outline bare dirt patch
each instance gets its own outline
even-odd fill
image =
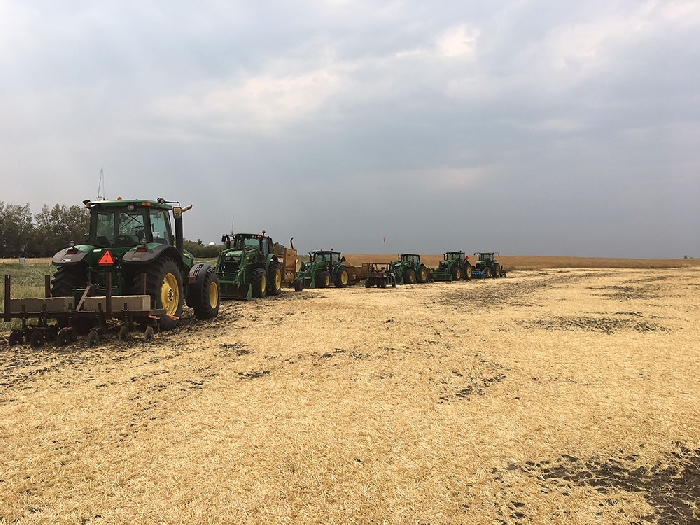
[[[591,268],[514,271],[505,279],[403,286],[387,290],[359,287],[284,293],[276,299],[224,303],[219,318],[202,324],[187,314],[178,330],[160,333],[148,344],[136,335],[125,343],[113,338],[90,350],[80,341],[67,347],[46,347],[40,351],[0,343],[0,523],[310,522],[471,523],[693,523],[698,521],[698,452],[700,448],[700,349],[700,314],[696,305],[700,271],[691,268],[671,270]]]

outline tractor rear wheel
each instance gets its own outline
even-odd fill
[[[166,257],[155,261],[144,270],[147,275],[146,285],[146,293],[151,296],[152,305],[156,309],[165,309],[167,315],[161,316],[160,325],[163,330],[175,329],[182,314],[184,303],[184,288],[179,268],[173,259]],[[137,290],[141,289],[141,274],[137,274],[133,280],[132,289]]]
[[[491,278],[492,276],[492,272],[490,267],[487,267],[485,270],[485,278]]]
[[[421,265],[416,275],[417,282],[420,283],[424,283],[428,281],[428,272],[427,268],[423,265]]]
[[[84,288],[87,284],[87,267],[83,264],[79,264],[74,266],[62,266],[58,268],[51,284],[51,297],[68,297],[73,295],[73,290],[77,288]]]
[[[495,264],[493,270],[492,276],[493,278],[497,278],[500,277],[500,266],[499,264]]]
[[[253,297],[258,298],[262,298],[266,296],[267,290],[267,276],[264,268],[255,268],[252,273],[252,286],[253,288],[252,293]]]
[[[456,281],[461,279],[462,273],[460,268],[456,266],[452,268],[451,272],[452,280]]]
[[[414,270],[409,268],[405,273],[404,276],[404,283],[407,284],[415,284],[416,282],[416,274]]]
[[[465,268],[464,275],[464,279],[467,280],[471,280],[472,278],[472,268],[470,264],[467,264]]]
[[[211,265],[202,263],[193,267],[189,275],[196,278],[195,282],[187,286],[187,305],[193,308],[195,315],[197,319],[209,319],[217,317],[220,305],[220,292],[219,281],[214,269]]]
[[[335,286],[339,288],[344,288],[348,286],[349,280],[349,274],[347,268],[343,266],[339,266],[337,270]]]
[[[365,287],[367,288],[371,288],[373,285],[373,279],[371,278],[367,278],[365,282]]]
[[[267,284],[267,296],[276,296],[281,293],[282,283],[282,271],[281,267],[277,264],[272,264],[269,269]]]

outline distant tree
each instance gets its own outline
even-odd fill
[[[219,252],[223,249],[223,245],[205,245],[199,238],[197,242],[184,239],[183,244],[184,248],[191,253],[196,258],[213,258],[217,257]]]
[[[32,216],[29,204],[22,205],[6,204],[0,200],[0,257],[16,257],[30,255],[28,252],[31,244],[33,231]]]
[[[41,212],[35,216],[34,241],[34,250],[41,256],[51,256],[63,248],[67,247],[71,241],[80,244],[85,242],[85,237],[89,230],[89,223],[90,219],[89,212],[86,208],[75,205],[69,207],[57,204],[52,208],[44,205]]]

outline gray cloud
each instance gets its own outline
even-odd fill
[[[700,256],[697,200],[700,195],[699,112],[700,5],[696,2],[512,2],[494,7],[482,2],[261,2],[254,5],[220,2],[70,2],[66,3],[6,2],[0,7],[0,65],[5,73],[0,89],[1,201],[31,204],[35,212],[45,203],[75,203],[96,195],[99,168],[104,165],[108,197],[164,197],[196,204],[187,217],[186,236],[210,241],[229,229],[267,231],[282,242],[294,235],[301,250],[330,246],[350,252],[394,251],[499,250],[503,253],[649,257]]]

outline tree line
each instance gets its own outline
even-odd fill
[[[67,247],[71,241],[80,244],[84,243],[89,232],[90,214],[87,208],[77,205],[68,206],[56,204],[52,208],[45,204],[37,215],[32,214],[29,204],[21,205],[0,202],[0,258],[39,257],[51,257],[60,250]],[[196,257],[215,257],[222,246],[208,246],[199,241],[185,241],[185,248]]]

